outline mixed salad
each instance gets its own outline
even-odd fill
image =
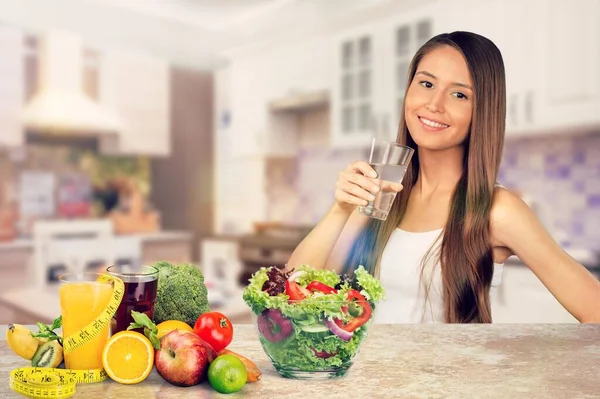
[[[379,281],[360,266],[354,272],[352,278],[346,275],[340,276],[332,270],[318,270],[304,264],[295,271],[287,272],[276,267],[263,267],[253,275],[243,293],[243,298],[257,316],[257,322],[261,342],[265,351],[274,363],[304,371],[321,370],[347,364],[356,353],[360,343],[366,335],[366,328],[372,317],[376,303],[384,299],[384,291]]]

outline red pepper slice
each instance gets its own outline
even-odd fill
[[[369,320],[371,316],[373,311],[369,303],[364,296],[355,290],[350,290],[348,293],[348,300],[357,299],[356,303],[362,308],[362,313],[345,324],[339,319],[334,319],[334,322],[341,328],[348,332],[352,332],[364,324]],[[344,313],[348,314],[348,310],[346,306],[346,309],[343,309]]]
[[[308,284],[306,288],[310,291],[314,292],[316,291],[320,292],[324,294],[332,294],[337,293],[336,289],[318,281],[312,281],[312,282]]]
[[[302,300],[310,296],[311,296],[311,292],[297,283],[292,281],[286,280],[285,285],[286,290],[286,294],[289,296],[289,300],[294,301]]]

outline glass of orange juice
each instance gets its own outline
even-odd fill
[[[113,281],[105,282],[97,281],[101,274],[80,272],[65,274],[59,277],[60,286],[59,290],[62,320],[63,339],[72,335],[92,322],[105,310],[113,294]],[[67,369],[82,370],[102,369],[102,352],[110,333],[110,325],[108,325],[86,344],[70,353],[65,355],[65,365]]]

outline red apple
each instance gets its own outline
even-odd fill
[[[155,364],[157,371],[163,379],[174,385],[181,386],[190,386],[195,385],[201,382],[205,376],[209,364],[207,351],[202,341],[197,335],[192,332],[180,330],[174,330],[162,338],[160,342],[161,349],[156,351],[155,360]]]

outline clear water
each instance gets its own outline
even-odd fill
[[[408,167],[401,165],[379,164],[371,164],[371,165],[378,175],[377,181],[381,190],[375,195],[375,200],[369,202],[365,207],[359,207],[359,212],[361,213],[378,219],[385,220],[390,210],[397,193],[389,188],[392,183],[401,183]]]

